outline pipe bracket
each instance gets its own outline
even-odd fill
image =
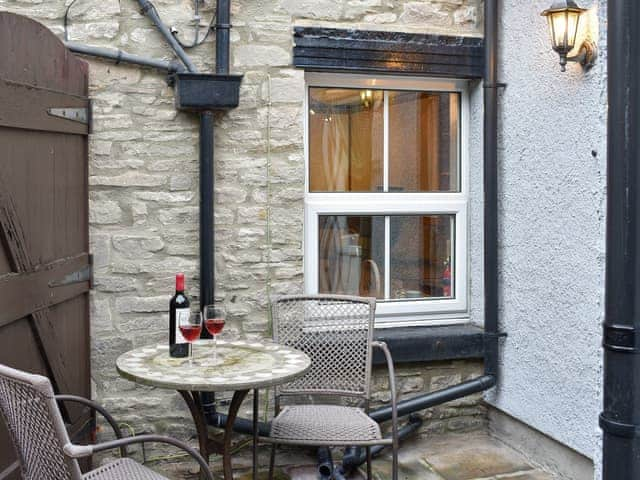
[[[508,85],[507,83],[497,82],[494,84],[492,84],[488,83],[483,85],[483,88],[486,89],[496,89],[500,88],[505,89]]]
[[[603,340],[603,347],[608,350],[620,353],[633,354],[640,354],[640,346],[637,339],[636,330],[634,327],[623,325],[609,325],[605,324],[603,327],[604,331]]]
[[[497,339],[509,337],[507,332],[486,332],[483,334],[485,338],[490,339]]]
[[[625,438],[635,438],[640,437],[640,425],[622,423],[606,418],[605,413],[601,413],[599,417],[599,425],[603,431],[614,436]]]

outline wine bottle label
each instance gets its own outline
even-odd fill
[[[190,308],[176,308],[176,318],[175,339],[174,343],[179,344],[184,343],[188,343],[182,334],[179,328],[180,325],[184,325],[188,323],[190,314]]]

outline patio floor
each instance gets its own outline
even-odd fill
[[[399,480],[552,480],[556,477],[531,465],[523,456],[500,441],[482,432],[475,432],[467,434],[453,434],[437,435],[420,439],[409,439],[401,445],[399,458],[400,462]],[[275,480],[318,480],[318,476],[314,457],[311,452],[289,450],[278,453]],[[252,480],[251,470],[250,448],[244,448],[234,460],[236,480]],[[196,479],[194,466],[184,464],[164,465],[162,470],[166,476],[171,469],[170,478]],[[373,460],[374,480],[386,480],[391,478],[390,471],[391,459],[389,454]],[[269,455],[267,448],[262,448],[260,455],[260,479],[266,479]],[[213,457],[211,463],[217,478],[222,478],[217,459]],[[353,475],[349,478],[356,480],[364,479],[365,475]]]

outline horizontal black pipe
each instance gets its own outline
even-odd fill
[[[196,72],[197,69],[189,57],[167,27],[160,18],[153,4],[147,0],[138,0],[143,13],[147,15],[155,25],[158,30],[163,36],[172,49],[184,64],[189,72]]]
[[[425,409],[476,393],[484,391],[492,387],[496,384],[496,378],[491,375],[485,375],[475,379],[467,381],[457,385],[418,396],[399,402],[397,406],[398,416],[404,416]],[[370,412],[369,416],[378,422],[382,422],[391,419],[392,413],[392,407],[388,406]]]
[[[337,470],[339,471],[341,477],[347,477],[350,472],[362,464],[366,461],[366,450],[359,447],[351,447],[346,449],[343,458],[341,468]],[[409,422],[398,430],[398,434],[399,440],[402,440],[420,428],[423,422],[419,416],[415,415],[410,415]],[[371,448],[371,453],[374,458],[389,445],[376,445]],[[334,479],[337,480],[338,476],[334,474]]]
[[[453,400],[489,389],[495,385],[495,377],[491,376],[483,376],[472,380],[444,389],[411,398],[398,403],[398,416],[405,416]],[[237,417],[233,426],[233,430],[238,433],[248,434],[252,434],[253,430],[253,425],[251,420]],[[227,420],[227,415],[219,412],[215,412],[208,416],[208,421],[209,425],[219,428],[225,428]],[[391,418],[391,407],[384,407],[370,412],[369,416],[378,422],[383,422]],[[258,425],[260,436],[269,436],[270,430],[270,423],[259,422]]]
[[[252,435],[253,433],[253,424],[252,420],[236,417],[233,427],[233,431],[243,434]],[[225,428],[227,421],[227,415],[219,412],[215,412],[207,416],[209,426],[210,425],[219,428]],[[258,422],[259,436],[269,436],[271,427],[270,423]]]
[[[321,480],[327,480],[333,477],[334,470],[334,466],[330,448],[326,447],[322,447],[317,449],[318,467],[318,472],[320,476]]]
[[[117,63],[125,63],[134,64],[166,71],[170,73],[181,72],[186,69],[180,63],[173,61],[169,62],[162,60],[145,57],[124,52],[125,51],[86,45],[75,42],[68,41],[64,43],[68,49],[75,53],[92,56],[113,60]]]

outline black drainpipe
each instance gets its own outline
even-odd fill
[[[484,107],[484,210],[484,298],[485,354],[484,358],[485,376],[492,377],[495,385],[498,378],[499,328],[498,293],[499,289],[498,272],[498,156],[497,152],[498,122],[498,88],[503,87],[497,83],[498,25],[498,0],[486,0],[484,13],[485,25]]]
[[[205,111],[200,114],[200,281],[200,297],[201,305],[213,304],[215,297],[215,276],[214,193],[215,178],[214,167],[214,140],[213,111]],[[217,0],[216,9],[216,75],[229,75],[230,27],[230,0]],[[214,392],[201,392],[201,400],[206,418],[209,423],[213,422],[216,414],[216,397]],[[203,329],[203,339],[212,337]]]
[[[605,316],[603,336],[604,357],[603,410],[600,416],[600,425],[603,431],[603,480],[637,480],[640,476],[640,303],[640,204],[640,79],[640,3],[636,0],[608,0],[608,94],[609,100],[608,123],[607,208],[607,241],[605,297]]]
[[[201,305],[213,304],[215,297],[215,264],[214,257],[215,249],[214,226],[214,154],[213,144],[214,140],[213,111],[203,111],[200,117],[200,276],[201,288],[200,297]],[[229,75],[229,42],[230,16],[230,0],[218,0],[216,7],[216,75]],[[204,334],[208,335],[205,330]]]

